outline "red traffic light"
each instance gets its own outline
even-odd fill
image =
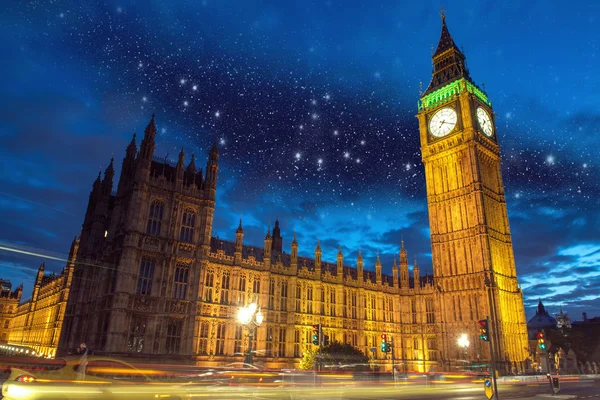
[[[386,334],[382,334],[381,337],[383,340],[386,340],[387,335]]]
[[[487,328],[487,320],[479,320],[478,323],[482,328]]]
[[[538,332],[537,337],[539,339],[544,339],[544,333],[542,332]]]
[[[314,325],[311,327],[315,330],[318,330],[319,329],[319,325]]]

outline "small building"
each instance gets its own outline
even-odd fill
[[[527,322],[528,337],[530,360],[528,367],[528,369],[538,372],[548,372],[549,368],[549,365],[547,361],[547,352],[540,350],[538,345],[537,334],[543,330],[547,335],[550,329],[555,329],[557,326],[557,320],[549,314],[540,299],[535,315]],[[551,343],[546,343],[548,350],[550,347]]]

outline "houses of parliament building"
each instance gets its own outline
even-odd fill
[[[485,362],[490,360],[489,344],[480,340],[477,321],[489,317],[494,352],[502,373],[521,368],[528,355],[527,333],[522,294],[517,279],[500,165],[500,153],[491,101],[471,79],[463,54],[453,41],[443,16],[441,37],[433,58],[433,75],[428,88],[421,94],[417,116],[425,174],[431,236],[433,276],[422,276],[415,261],[411,274],[405,245],[399,242],[398,259],[391,268],[391,276],[384,274],[378,257],[374,268],[365,268],[360,252],[356,260],[349,260],[339,249],[335,263],[322,260],[320,243],[298,243],[294,234],[284,241],[279,221],[266,233],[263,249],[245,245],[242,220],[231,242],[211,236],[217,189],[219,153],[215,142],[210,150],[205,170],[199,169],[193,154],[187,161],[182,149],[176,164],[154,157],[156,130],[154,115],[145,129],[139,150],[134,136],[127,149],[116,191],[113,187],[114,170],[112,160],[105,172],[94,181],[80,235],[73,243],[66,273],[70,282],[65,308],[61,312],[61,337],[56,339],[58,356],[85,342],[97,353],[123,357],[174,360],[205,365],[219,365],[242,360],[250,339],[256,360],[269,367],[297,367],[304,351],[312,345],[312,324],[321,324],[329,339],[352,344],[389,370],[390,354],[380,353],[381,334],[392,340],[396,365],[407,371],[445,370],[458,359]],[[236,318],[239,308],[252,302],[260,307],[265,319],[252,336]],[[299,257],[299,246],[314,248],[314,258]],[[460,335],[466,332],[471,344],[466,350],[456,344]]]

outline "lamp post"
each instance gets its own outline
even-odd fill
[[[237,321],[248,328],[248,347],[246,351],[245,356],[244,363],[252,365],[253,364],[252,347],[252,340],[255,335],[257,329],[262,323],[264,319],[264,315],[256,303],[253,302],[246,306],[239,309],[237,316]]]
[[[463,370],[466,370],[467,354],[467,350],[470,343],[468,339],[467,334],[463,333],[459,338],[458,341],[458,345],[463,348],[464,361],[463,366]]]

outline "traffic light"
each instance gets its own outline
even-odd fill
[[[485,319],[483,320],[479,320],[478,322],[480,329],[480,339],[484,341],[489,341],[489,328],[488,321],[489,320]]]
[[[386,353],[390,351],[390,347],[388,342],[387,341],[387,336],[386,334],[382,334],[381,337],[382,341],[381,342],[381,351],[385,353]]]
[[[329,337],[328,335],[324,335],[323,338],[323,344],[324,346],[328,346],[330,344]]]
[[[312,337],[312,343],[315,345],[319,345],[319,340],[321,332],[321,326],[320,324],[316,324],[312,326],[313,330]]]
[[[537,335],[538,345],[540,349],[540,350],[545,351],[546,349],[545,336],[543,331],[539,331]]]

